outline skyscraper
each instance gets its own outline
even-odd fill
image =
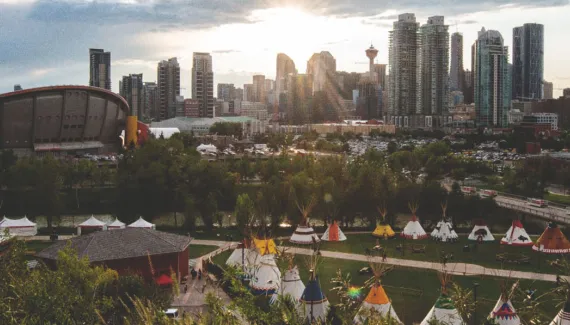
[[[193,57],[192,80],[192,98],[199,101],[199,116],[212,118],[215,117],[214,109],[213,86],[213,79],[212,58],[209,53],[204,53],[194,52]]]
[[[229,84],[219,83],[217,86],[217,99],[229,102],[230,100],[234,100],[235,98],[235,88],[234,84]]]
[[[441,115],[447,110],[449,97],[448,80],[449,56],[449,39],[448,26],[444,24],[444,16],[434,16],[428,18],[427,24],[423,25],[420,30],[420,48],[421,52],[420,56],[421,68],[420,80],[421,102],[421,112],[425,115]]]
[[[544,81],[543,84],[543,99],[553,99],[553,83],[551,82]]]
[[[154,82],[143,82],[143,118],[154,118],[158,115],[159,109],[159,100],[158,85]]]
[[[570,88],[564,88],[563,91],[563,97],[570,97]]]
[[[389,62],[389,99],[390,103],[389,107],[388,114],[392,116],[415,114],[419,107],[418,92],[419,50],[418,30],[419,26],[413,13],[407,13],[398,15],[398,21],[393,23],[393,29],[390,33]],[[394,124],[400,125],[399,118],[393,120]]]
[[[512,82],[512,99],[522,100],[537,99],[543,98],[543,93],[542,88],[544,69],[544,26],[541,24],[529,23],[522,26],[513,28],[513,59]]]
[[[456,32],[451,35],[451,52],[450,75],[450,88],[452,91],[459,90],[464,91],[464,78],[463,55],[463,34]]]
[[[323,51],[319,53],[314,53],[307,63],[307,74],[312,75],[313,85],[313,92],[324,91],[328,83],[332,81],[335,77],[336,71],[336,60],[329,51]]]
[[[169,114],[169,107],[175,103],[176,103],[176,96],[180,96],[180,67],[176,57],[170,59],[167,61],[163,60],[158,63],[157,73],[157,77],[159,100],[158,114],[154,117],[158,120],[168,119],[174,117]]]
[[[120,91],[120,95],[128,102],[131,112],[130,116],[143,116],[144,95],[143,94],[143,74],[130,74],[130,75],[122,77],[121,87]]]
[[[111,90],[111,52],[106,52],[102,49],[89,49],[90,67],[90,73],[89,86],[97,87],[106,89]]]
[[[476,121],[479,126],[494,127],[506,127],[508,123],[507,114],[511,104],[511,85],[508,73],[508,47],[504,46],[503,38],[498,31],[492,30],[487,31],[483,28],[478,34],[478,38],[475,44],[476,61],[475,62],[475,97]]]
[[[385,64],[374,64],[374,65],[373,69],[376,76],[378,85],[380,86],[382,90],[386,90],[387,83],[386,80],[387,79],[386,74],[386,69],[387,65]]]
[[[265,76],[263,75],[254,75],[253,78],[253,92],[254,102],[260,102],[264,103],[266,98],[265,83]]]
[[[293,60],[289,58],[286,54],[282,53],[277,54],[276,67],[276,77],[275,81],[276,97],[276,102],[279,103],[279,95],[287,92],[289,88],[287,82],[289,80],[288,76],[291,74],[296,74],[296,70],[295,65]]]
[[[254,88],[253,84],[244,84],[243,92],[243,96],[242,100],[245,101],[255,102],[255,95]]]

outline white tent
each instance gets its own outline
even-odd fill
[[[484,222],[485,221],[477,221],[472,231],[468,237],[468,240],[481,241],[494,241],[495,239],[488,227]]]
[[[294,302],[298,303],[305,289],[305,286],[300,277],[298,268],[296,266],[286,271],[281,282],[277,291],[271,298],[271,303],[274,303],[277,299],[279,295],[286,297],[290,297]]]
[[[506,244],[516,246],[532,246],[533,242],[527,233],[522,224],[519,220],[513,220],[512,224],[505,236],[501,240],[501,244]]]
[[[325,241],[345,241],[347,238],[338,225],[339,224],[335,221],[331,224],[329,224],[324,234],[322,235],[321,239]]]
[[[208,152],[217,153],[218,150],[217,150],[216,146],[209,144],[199,144],[201,145],[197,146],[196,150],[200,152]]]
[[[122,222],[117,219],[114,220],[114,221],[106,225],[108,230],[113,229],[121,229],[126,227],[126,224]]]
[[[313,242],[319,242],[320,240],[319,238],[314,231],[312,227],[299,225],[291,237],[290,240],[291,243],[300,244],[304,244],[306,245],[313,244]]]
[[[106,230],[106,223],[99,220],[92,215],[91,217],[82,223],[78,225],[77,230],[77,234],[81,236],[82,229],[97,229]]]
[[[0,234],[3,236],[6,229],[8,229],[9,234],[12,236],[35,236],[37,233],[37,227],[36,223],[32,222],[26,217],[19,219],[11,219],[4,217],[0,222]]]
[[[443,324],[452,325],[462,325],[466,324],[457,310],[454,306],[453,301],[446,294],[441,294],[435,304],[423,320],[420,325],[427,325],[431,322],[435,320],[439,321]]]
[[[269,254],[259,257],[259,264],[254,266],[251,270],[251,278],[250,285],[254,293],[257,294],[273,295],[278,288],[281,280],[281,273],[276,264],[274,255]]]
[[[521,323],[520,319],[517,314],[510,300],[511,299],[504,299],[505,295],[501,295],[497,302],[495,306],[489,315],[488,319],[492,319],[499,325],[520,325]]]
[[[128,225],[127,227],[136,228],[143,228],[154,229],[156,228],[154,224],[151,223],[146,221],[141,217],[138,217],[140,218],[136,221]]]
[[[160,138],[162,136],[166,139],[170,138],[173,134],[180,133],[180,130],[177,128],[170,128],[166,127],[164,128],[150,127],[149,129],[150,133],[154,135],[156,138]]]
[[[550,324],[551,325],[570,325],[570,303],[566,302],[564,306]]]
[[[260,256],[256,249],[254,248],[243,247],[243,244],[240,244],[232,253],[226,262],[226,265],[240,267],[243,271],[249,272],[249,269],[259,262]]]
[[[440,220],[442,221],[439,221],[435,228],[431,233],[431,237],[438,240],[442,242],[446,242],[455,241],[459,238],[457,234],[453,228],[452,223],[449,221]]]
[[[428,236],[415,215],[413,215],[412,218],[405,227],[403,231],[401,232],[400,236],[409,239],[424,239],[428,237]]]

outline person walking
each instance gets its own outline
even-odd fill
[[[382,254],[382,262],[386,262],[387,260],[387,255],[385,249]]]

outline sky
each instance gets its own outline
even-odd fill
[[[157,62],[176,56],[181,66],[181,94],[189,98],[191,91],[192,52],[210,52],[213,57],[214,83],[234,83],[238,88],[251,81],[252,74],[263,74],[274,80],[276,69],[276,55],[282,51],[294,60],[299,73],[305,73],[307,61],[314,52],[330,51],[337,61],[337,71],[364,72],[368,69],[365,51],[372,43],[379,51],[376,63],[388,63],[388,35],[393,23],[401,13],[415,13],[417,21],[424,24],[430,16],[443,15],[451,33],[458,31],[464,35],[464,67],[470,68],[470,48],[481,28],[499,30],[511,54],[512,28],[527,23],[540,23],[545,25],[545,68],[544,79],[554,83],[554,96],[561,95],[563,88],[570,87],[570,45],[567,34],[570,27],[570,0],[276,0],[0,0],[0,93],[12,91],[14,83],[26,88],[53,85],[87,85],[89,76],[89,48],[101,48],[111,52],[112,91],[118,91],[120,77],[133,73],[143,73],[143,81],[155,81]]]

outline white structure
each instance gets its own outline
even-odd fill
[[[481,221],[476,223],[472,231],[468,237],[468,240],[479,241],[494,241],[495,239],[488,227],[483,221]]]
[[[134,228],[139,228],[156,229],[155,225],[151,223],[146,221],[141,217],[138,217],[140,218],[136,221],[128,225],[127,227]]]
[[[217,153],[218,151],[218,149],[216,147],[216,146],[209,144],[201,144],[195,149],[199,152],[208,153]]]
[[[338,224],[335,220],[333,223],[328,226],[325,232],[322,236],[321,239],[324,241],[345,241],[347,238],[338,225]]]
[[[507,114],[507,116],[508,124],[511,125],[519,124],[523,120],[524,116],[524,112],[523,112],[518,109],[511,109]]]
[[[19,219],[11,219],[4,217],[0,222],[0,236],[3,236],[6,229],[8,230],[10,236],[23,236],[21,237],[30,236],[35,236],[37,233],[37,227],[36,223],[32,222],[26,217]]]
[[[251,270],[251,278],[250,285],[254,293],[257,294],[273,295],[277,290],[280,284],[281,278],[281,273],[276,264],[274,255],[270,254],[261,256],[259,260],[259,264],[255,265]]]
[[[154,135],[157,138],[163,137],[166,139],[170,138],[173,135],[180,132],[181,131],[177,128],[156,128],[152,127],[154,128],[149,128],[150,133]]]
[[[285,272],[277,292],[273,295],[271,299],[271,303],[273,303],[277,300],[279,296],[287,297],[296,303],[298,303],[305,289],[305,286],[300,277],[298,268],[295,266]]]
[[[449,221],[440,220],[442,221],[439,221],[435,228],[431,233],[431,237],[438,240],[442,242],[446,242],[453,241],[457,240],[458,236],[454,229],[453,228],[452,223]]]
[[[414,240],[427,238],[428,236],[415,215],[415,213],[407,224],[404,229],[399,236],[409,239],[414,239]]]
[[[527,233],[522,224],[519,220],[513,220],[511,227],[508,230],[505,236],[501,240],[501,244],[504,244],[516,246],[532,246],[533,242]]]
[[[121,229],[126,227],[126,224],[117,219],[114,220],[114,221],[108,224],[107,225],[107,230],[117,229]]]
[[[77,235],[81,235],[82,231],[82,229],[95,229],[106,230],[107,224],[104,222],[99,220],[92,215],[91,217],[82,223],[78,225],[77,230]]]
[[[570,325],[570,303],[566,302],[564,306],[550,324],[551,325]]]
[[[455,307],[453,301],[447,295],[442,293],[432,308],[421,323],[420,325],[429,325],[431,321],[437,320],[443,324],[450,325],[464,325],[466,324]]]
[[[299,225],[291,237],[290,240],[291,243],[306,245],[312,244],[315,242],[319,242],[320,240],[318,236],[315,232],[313,228],[308,226],[303,226]]]
[[[304,318],[313,322],[324,322],[329,311],[330,302],[322,291],[317,277],[312,275],[300,299],[299,312]]]
[[[505,295],[501,295],[492,311],[490,313],[488,318],[493,320],[499,325],[520,325],[521,323],[520,319],[517,314],[516,311],[511,302]]]
[[[550,124],[552,130],[558,130],[558,114],[554,113],[532,113],[532,117],[533,116],[537,118],[537,123],[544,124]]]

